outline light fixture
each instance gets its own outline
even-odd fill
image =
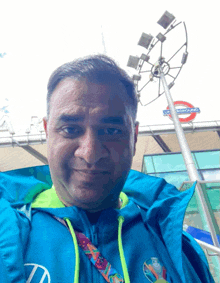
[[[142,54],[140,58],[142,60],[146,62],[148,62],[150,58],[150,56],[143,54]]]
[[[138,43],[138,45],[139,45],[146,48],[146,50],[149,46],[153,38],[153,36],[149,34],[149,35],[145,33],[142,33],[142,35]]]
[[[171,82],[168,86],[169,90],[170,89],[174,86],[174,82]]]
[[[133,75],[132,80],[135,81],[140,81],[141,80],[141,76],[139,75]]]
[[[163,27],[165,29],[172,23],[175,18],[175,16],[174,16],[167,11],[165,11],[165,12],[162,16],[157,23]]]
[[[159,41],[164,42],[166,39],[166,37],[161,33],[159,33],[156,37]]]
[[[187,60],[188,54],[187,50],[186,52],[184,52],[182,57],[181,64],[185,64]]]
[[[135,56],[129,56],[129,59],[127,65],[129,67],[136,69],[138,65],[140,58]]]

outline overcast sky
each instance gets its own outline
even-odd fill
[[[5,57],[0,59],[0,107],[5,103],[4,99],[8,98],[11,118],[14,125],[19,124],[22,128],[29,124],[31,115],[45,116],[46,110],[46,87],[49,76],[56,67],[77,57],[104,52],[103,37],[105,42],[106,53],[131,74],[136,71],[126,67],[129,55],[139,56],[147,50],[137,45],[142,32],[150,33],[154,36],[165,31],[156,23],[166,10],[175,15],[177,21],[184,21],[187,27],[189,40],[188,50],[189,54],[187,63],[183,68],[171,91],[174,100],[184,100],[200,108],[201,112],[194,121],[207,121],[220,120],[219,70],[220,60],[219,52],[220,48],[219,31],[219,5],[217,0],[204,1],[194,0],[177,1],[161,0],[154,1],[138,0],[134,1],[116,0],[108,1],[102,0],[70,1],[64,0],[60,1],[2,0],[0,10],[0,53],[6,53]],[[163,116],[163,111],[168,106],[164,95],[146,107],[139,106],[138,119],[142,125],[166,124],[171,122],[168,118]],[[175,43],[169,43],[171,47]]]

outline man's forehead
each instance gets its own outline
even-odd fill
[[[58,115],[57,120],[61,121],[62,122],[82,122],[87,120],[99,122],[106,124],[116,124],[120,125],[124,124],[127,119],[127,115],[126,111],[122,111],[121,109],[118,111],[115,109],[107,107],[108,106],[102,107],[98,106],[94,107],[87,107],[79,105],[75,105],[74,107],[67,109],[68,108],[61,109],[61,110]]]
[[[71,115],[77,115],[82,116],[86,115],[99,116],[123,116],[127,114],[126,99],[125,95],[125,91],[121,85],[121,88],[111,87],[108,85],[101,85],[94,83],[76,80],[72,78],[68,78],[60,82],[60,83],[53,93],[51,100],[51,108],[52,112],[56,111],[56,115],[60,116],[64,114]]]
[[[64,97],[67,100],[75,101],[82,104],[88,103],[97,104],[109,104],[114,101],[114,104],[117,100],[121,100],[123,104],[127,99],[127,95],[126,90],[122,83],[118,81],[119,82],[114,82],[107,84],[101,84],[93,82],[87,81],[86,79],[82,79],[78,80],[74,78],[69,77],[61,81],[57,86],[52,95],[52,100],[60,100],[64,101]]]

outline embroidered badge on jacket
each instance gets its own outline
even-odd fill
[[[143,265],[143,271],[145,276],[150,282],[155,283],[168,283],[166,280],[167,275],[166,274],[166,270],[164,266],[162,265],[157,257],[151,257],[151,258],[145,261]]]

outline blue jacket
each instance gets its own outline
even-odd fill
[[[74,229],[85,234],[98,249],[101,253],[124,278],[126,283],[155,282],[162,277],[165,281],[158,280],[158,282],[181,283],[205,283],[214,282],[210,274],[204,253],[191,236],[182,231],[183,221],[186,207],[194,192],[194,187],[184,192],[179,192],[176,188],[169,184],[163,179],[153,177],[131,170],[123,189],[128,198],[128,204],[121,209],[107,209],[102,212],[97,223],[91,225],[84,210],[76,207],[65,207],[57,205],[58,199],[54,201],[50,195],[52,185],[48,165],[0,173],[0,282],[5,283],[61,283],[92,282],[105,283],[105,279],[91,263],[80,247],[79,250],[80,264],[76,265],[76,248],[71,235],[66,226],[62,224],[62,219],[68,218],[71,222]],[[118,220],[122,216],[124,220],[121,228],[122,234],[119,240],[118,235]],[[119,253],[118,243],[121,240],[124,253],[123,259]],[[124,273],[123,264],[124,259],[127,267],[128,279]],[[75,272],[79,267],[79,275],[76,279]]]

